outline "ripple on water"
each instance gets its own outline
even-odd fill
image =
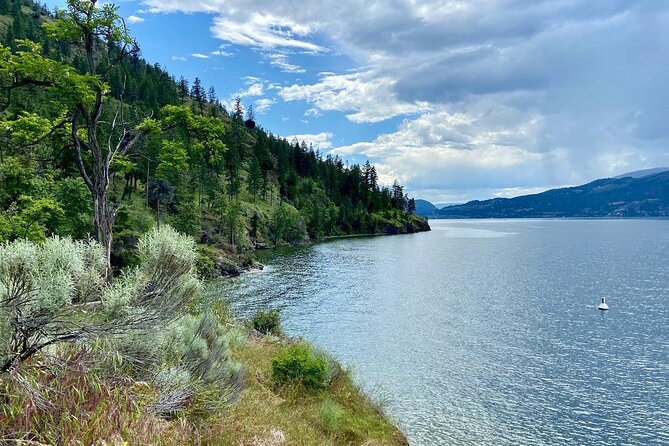
[[[513,220],[509,221],[431,221],[433,232],[399,237],[359,238],[331,242],[270,255],[264,272],[221,282],[217,291],[232,297],[239,312],[248,315],[260,307],[280,307],[287,332],[308,338],[354,368],[356,379],[370,392],[388,396],[387,412],[402,425],[414,445],[455,444],[474,445],[669,444],[669,264],[666,260],[666,248],[669,244],[669,221],[589,221]],[[600,296],[606,296],[612,310],[604,314],[595,309]]]

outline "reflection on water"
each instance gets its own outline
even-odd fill
[[[233,299],[238,313],[249,314],[261,307],[281,308],[285,328],[291,335],[304,336],[351,366],[363,388],[389,396],[387,411],[400,423],[414,445],[455,444],[511,445],[516,444],[669,444],[669,263],[666,258],[669,241],[669,221],[488,220],[484,221],[431,221],[433,232],[403,236],[346,239],[265,254],[266,271],[217,283],[215,291]],[[600,296],[605,296],[612,309],[605,314],[596,310]]]

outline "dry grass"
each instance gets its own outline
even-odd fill
[[[403,434],[384,417],[380,410],[355,387],[348,373],[341,371],[335,376],[329,388],[309,391],[301,387],[277,387],[271,377],[271,357],[291,346],[291,341],[277,337],[251,336],[245,344],[234,349],[234,358],[247,368],[247,385],[240,400],[221,415],[195,419],[182,416],[174,420],[166,421],[152,415],[147,409],[155,395],[149,384],[125,379],[101,379],[90,373],[88,360],[72,350],[61,352],[62,368],[45,368],[36,363],[24,370],[20,384],[17,377],[0,379],[0,445],[87,445],[106,446],[155,445],[221,445],[244,446],[317,445],[356,445],[375,446],[408,444]]]

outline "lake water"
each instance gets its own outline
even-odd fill
[[[342,239],[300,248],[274,251],[265,255],[266,270],[218,283],[219,290],[234,301],[236,310],[246,315],[261,307],[280,308],[285,329],[292,336],[303,336],[351,367],[357,380],[369,394],[385,400],[385,409],[407,434],[412,445],[515,445],[519,444],[644,445],[669,445],[669,220],[431,220],[432,232],[412,235]],[[595,308],[603,295],[612,309],[604,313]]]

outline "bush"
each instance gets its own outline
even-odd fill
[[[274,334],[276,335],[280,333],[280,314],[278,310],[271,310],[267,311],[260,311],[256,313],[252,319],[253,328],[258,331],[264,334]]]
[[[273,379],[277,384],[281,385],[294,383],[303,385],[309,388],[316,388],[328,386],[330,376],[328,362],[324,356],[316,352],[310,347],[303,345],[299,345],[291,347],[275,356],[272,360],[272,375]]]

